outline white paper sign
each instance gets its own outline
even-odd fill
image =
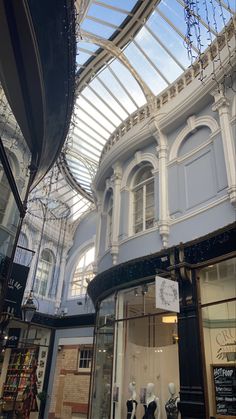
[[[165,310],[169,311],[178,312],[180,311],[179,302],[179,291],[178,282],[158,276],[157,275],[155,279],[156,285],[156,308],[164,309]]]

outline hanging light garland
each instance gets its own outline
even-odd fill
[[[233,13],[228,0],[223,5],[221,1],[213,0],[184,0],[184,16],[186,24],[185,46],[192,65],[197,61],[200,63],[200,69],[199,78],[203,84],[207,75],[204,74],[204,52],[206,40],[209,48],[212,48],[211,53],[212,77],[219,91],[230,87],[235,93],[235,89],[233,85],[233,73],[235,70],[232,63],[232,60],[234,52],[231,47],[228,32],[228,28],[232,20]],[[227,47],[228,51],[227,69],[222,58],[222,45]],[[213,45],[215,38],[218,46],[216,55],[213,50],[214,46]],[[231,19],[227,22],[226,13],[231,14]],[[205,26],[207,34],[203,34],[203,25]],[[204,19],[202,20],[201,15],[204,14]],[[194,50],[194,45],[197,53]]]

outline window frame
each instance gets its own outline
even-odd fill
[[[72,275],[69,287],[69,298],[72,299],[83,297],[87,294],[86,293],[88,283],[86,283],[86,279],[90,279],[90,280],[94,277],[93,270],[93,264],[95,260],[95,244],[93,243],[81,252],[79,257],[78,257],[76,261],[75,268],[73,271],[73,275]],[[80,293],[74,293],[74,296],[73,293],[73,287],[76,283],[77,281],[79,284],[80,279],[74,280],[77,268],[78,268],[78,277],[81,276],[81,285],[76,288],[80,289]],[[90,263],[86,264],[86,256],[90,250],[91,250],[94,249],[94,257],[92,261]],[[83,266],[81,272],[79,272],[79,268],[78,266],[83,257],[84,261]],[[81,292],[84,288],[86,292]]]
[[[93,353],[93,345],[82,345],[84,346],[80,346],[78,352],[78,361],[77,366],[78,372],[86,373],[90,373],[92,369]],[[80,364],[81,361],[88,362],[90,366],[88,367],[81,367]],[[85,351],[89,352],[90,356],[84,357],[82,357],[82,352]]]
[[[131,195],[130,204],[131,212],[130,235],[135,235],[146,231],[154,227],[155,217],[155,195],[154,180],[154,176],[152,172],[152,176],[136,184],[135,185],[135,181],[140,171],[145,168],[148,170],[153,171],[153,168],[151,164],[146,164],[142,166],[137,170],[136,170],[133,176],[131,188]],[[146,223],[150,220],[146,218],[147,213],[147,209],[146,205],[147,201],[147,185],[152,184],[153,194],[153,206],[152,204],[153,212],[153,217],[151,218],[153,223],[151,227],[146,227]],[[135,194],[138,190],[141,190],[142,199],[142,208],[141,221],[139,224],[135,222],[136,213],[135,208]],[[140,231],[135,231],[135,227],[142,223],[142,227]]]
[[[34,291],[37,296],[41,298],[48,298],[49,292],[52,282],[54,274],[55,266],[55,257],[53,253],[50,249],[46,248],[41,251],[40,255],[35,276],[35,282],[34,289],[37,282],[37,275],[39,271],[39,266],[42,262],[42,266],[40,267],[41,273],[38,283],[38,289]],[[47,281],[45,281],[41,279],[45,264],[46,265],[50,265],[50,269],[48,271],[48,276],[46,280]],[[42,254],[44,251],[48,252],[51,258],[51,262],[46,261],[48,260],[42,259]],[[41,290],[41,284],[43,283],[46,282],[46,288],[45,295],[44,295],[40,292]]]

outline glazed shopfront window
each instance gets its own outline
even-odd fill
[[[114,335],[115,296],[113,296],[105,300],[101,303],[97,321],[95,351],[95,363],[92,378],[92,389],[91,406],[90,419],[106,419],[110,418],[111,404],[112,382],[113,353]]]
[[[200,284],[201,306],[203,330],[206,367],[209,404],[209,415],[218,418],[228,419],[236,417],[236,373],[235,369],[236,361],[236,264],[236,257],[213,265],[210,265],[200,271]]]
[[[150,405],[158,418],[159,411],[162,418],[167,418],[165,406],[172,394],[175,406],[170,409],[177,411],[179,388],[178,334],[177,329],[177,314],[163,311],[155,308],[155,283],[144,285],[120,292],[116,296],[106,300],[101,304],[97,323],[96,354],[92,401],[92,419],[121,419],[129,417],[127,413],[133,406],[129,399],[133,397],[130,391],[135,389],[136,393],[134,406],[137,419],[143,418],[147,399],[147,385],[151,383],[152,394],[156,396],[155,403]]]

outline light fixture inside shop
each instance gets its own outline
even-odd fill
[[[162,318],[162,322],[165,323],[177,323],[177,316],[175,315],[171,316],[163,316]]]

